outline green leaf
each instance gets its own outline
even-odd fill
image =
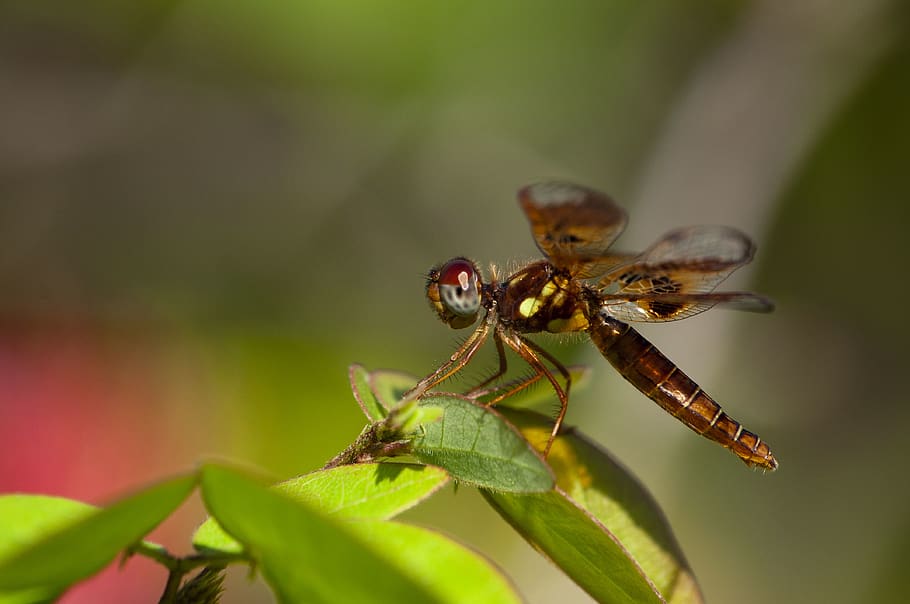
[[[270,489],[239,473],[221,467],[210,465],[202,469],[202,494],[208,510],[229,533],[246,547],[281,602],[374,602],[378,601],[431,602],[437,601],[427,589],[421,586],[360,540],[338,520],[333,520],[313,510],[310,506]]]
[[[352,523],[356,534],[392,560],[400,569],[423,586],[441,602],[449,602],[453,604],[469,603],[517,603],[521,601],[510,582],[484,557],[462,545],[432,530],[395,522],[368,521]]]
[[[530,543],[545,554],[580,586],[599,602],[612,603],[658,603],[662,601],[657,592],[649,583],[641,570],[616,539],[588,513],[578,507],[561,492],[552,491],[544,493],[523,494],[499,493],[484,491],[483,495],[504,518]]]
[[[415,398],[411,400],[403,401],[392,407],[384,427],[385,430],[384,435],[391,438],[407,436],[411,434],[417,429],[421,422],[422,416],[419,403]]]
[[[491,408],[476,404],[463,396],[451,394],[432,394],[421,399],[421,404],[444,409],[442,420],[423,426],[423,434],[414,438],[412,445],[413,453],[420,461],[446,468],[456,479],[478,486],[507,492],[539,492],[552,488],[554,481],[552,472],[540,456],[510,424]]]
[[[346,519],[386,520],[416,505],[443,487],[449,480],[448,474],[440,468],[412,464],[390,463],[373,463],[342,466],[328,470],[321,470],[280,483],[272,487],[296,500],[310,505],[322,513]],[[216,521],[210,518],[200,526],[193,538],[193,545],[200,550],[211,550],[228,553],[242,553],[242,546],[225,534]]]
[[[42,604],[55,602],[62,594],[62,589],[35,588],[30,589],[5,592],[7,591],[0,591],[0,604]]]
[[[13,494],[0,497],[0,560],[4,559],[60,529],[92,513],[97,507],[81,502],[64,498],[39,495]],[[0,592],[0,604],[27,604],[44,601],[52,601],[62,591],[62,587],[40,587],[22,590]]]
[[[370,389],[378,401],[386,410],[390,410],[400,402],[404,394],[414,386],[418,380],[416,377],[403,372],[388,370],[378,370],[369,373]]]
[[[192,537],[192,544],[195,549],[203,555],[210,555],[216,557],[222,554],[231,554],[241,556],[244,554],[244,546],[229,535],[213,517],[209,517],[197,528]]]
[[[329,470],[313,472],[278,484],[276,488],[294,498],[311,504],[328,514],[337,515],[347,519],[388,519],[416,505],[443,487],[449,480],[448,474],[440,468],[413,464],[395,463],[372,463],[337,467]]]
[[[3,513],[3,523],[19,521],[30,524],[36,529],[16,530],[22,539],[19,547],[5,549],[5,554],[0,561],[0,591],[28,589],[41,587],[58,590],[99,571],[124,550],[137,542],[163,520],[189,495],[197,482],[194,474],[165,481],[100,509],[86,510],[74,502],[66,503],[50,498],[31,498],[7,501]],[[22,508],[30,501],[36,505],[36,509],[26,513]]]
[[[418,425],[423,425],[439,421],[444,417],[444,409],[428,405],[420,405],[417,416],[415,419],[415,423],[414,430],[416,430]]]
[[[90,504],[65,498],[40,495],[14,494],[0,497],[0,555],[1,561],[13,553],[35,543],[50,534],[87,516],[99,508]]]
[[[583,588],[600,601],[623,601],[620,594],[635,594],[645,584],[667,601],[680,604],[703,602],[700,590],[662,511],[643,485],[605,451],[573,429],[558,436],[551,450],[548,461],[556,474],[558,492],[529,500],[503,494],[486,494],[487,498],[526,539],[541,549]],[[506,414],[532,442],[545,443],[551,426],[548,419],[527,411],[508,410]],[[605,553],[598,553],[590,548],[593,543]],[[593,564],[598,558],[604,561],[598,565]]]
[[[349,368],[349,380],[354,397],[360,407],[371,422],[381,421],[386,416],[388,411],[378,400],[373,392],[371,384],[371,374],[362,366],[358,364],[352,364]]]

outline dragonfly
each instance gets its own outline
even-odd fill
[[[751,292],[718,292],[714,289],[736,269],[750,262],[756,249],[750,238],[735,228],[720,226],[694,226],[671,230],[640,254],[612,251],[612,246],[627,224],[627,214],[607,194],[568,182],[543,182],[523,187],[518,193],[519,205],[529,222],[534,241],[545,258],[528,264],[501,280],[493,266],[490,280],[485,282],[477,265],[466,257],[456,257],[432,268],[426,278],[426,296],[439,319],[454,330],[478,325],[443,365],[418,382],[405,397],[417,397],[463,370],[491,335],[498,353],[499,368],[467,394],[487,398],[486,405],[496,404],[544,378],[551,384],[561,404],[544,451],[546,457],[565,419],[571,383],[570,370],[526,334],[584,332],[613,367],[642,393],[694,431],[728,449],[749,466],[773,471],[779,466],[767,443],[725,412],[717,402],[629,324],[664,322],[687,318],[716,306],[758,312],[773,311],[772,301]],[[506,346],[526,362],[533,371],[517,381],[501,383],[507,371]]]

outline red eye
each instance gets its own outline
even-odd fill
[[[447,263],[440,269],[438,283],[442,285],[458,286],[465,290],[470,289],[471,285],[475,283],[477,279],[476,270],[471,262],[464,259],[454,259]]]
[[[480,279],[476,265],[464,258],[456,258],[431,271],[427,287],[428,298],[441,319],[455,329],[470,326],[476,319],[481,306]]]

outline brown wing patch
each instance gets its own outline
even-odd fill
[[[574,184],[559,182],[546,182],[527,186],[518,191],[519,202],[530,223],[533,236],[538,247],[554,265],[570,270],[574,275],[585,271],[585,267],[608,256],[607,250],[626,226],[626,213],[603,193]]]
[[[750,261],[754,253],[754,246],[747,236],[733,228],[716,226],[700,226],[674,230],[668,233],[636,258],[609,271],[598,283],[603,303],[602,312],[624,321],[667,321],[685,318],[719,305],[745,310],[766,311],[773,307],[768,300],[753,294],[737,292],[713,293],[714,288],[735,270]]]
[[[670,320],[679,314],[686,308],[685,304],[669,302],[658,300],[650,300],[643,303],[649,315],[655,318],[655,320]]]
[[[716,306],[737,310],[756,312],[770,312],[774,306],[770,300],[762,296],[746,292],[712,292],[700,294],[615,294],[602,294],[600,312],[625,322],[662,322],[682,319],[698,314]]]

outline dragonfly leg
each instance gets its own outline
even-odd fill
[[[497,391],[502,387],[485,388],[490,384],[500,379],[507,371],[507,360],[502,340],[498,330],[494,330],[493,336],[497,351],[498,359],[498,367],[497,371],[482,381],[469,391],[465,395],[471,398],[478,398]]]
[[[487,338],[491,328],[493,321],[488,317],[461,345],[449,359],[436,370],[421,380],[411,389],[404,394],[402,400],[412,400],[417,398],[440,383],[446,380],[464,368],[476,353]]]
[[[554,424],[543,453],[545,458],[549,453],[550,449],[562,425],[568,406],[568,395],[571,384],[571,377],[569,371],[553,356],[535,343],[514,333],[501,333],[502,340],[528,363],[536,373],[523,382],[519,382],[516,389],[507,392],[506,396],[513,394],[529,386],[537,381],[542,377],[546,377],[554,389],[560,402],[560,409]],[[560,385],[553,372],[546,365],[545,360],[550,363],[565,380],[565,389]],[[505,396],[501,396],[494,399],[494,403],[502,400]]]

